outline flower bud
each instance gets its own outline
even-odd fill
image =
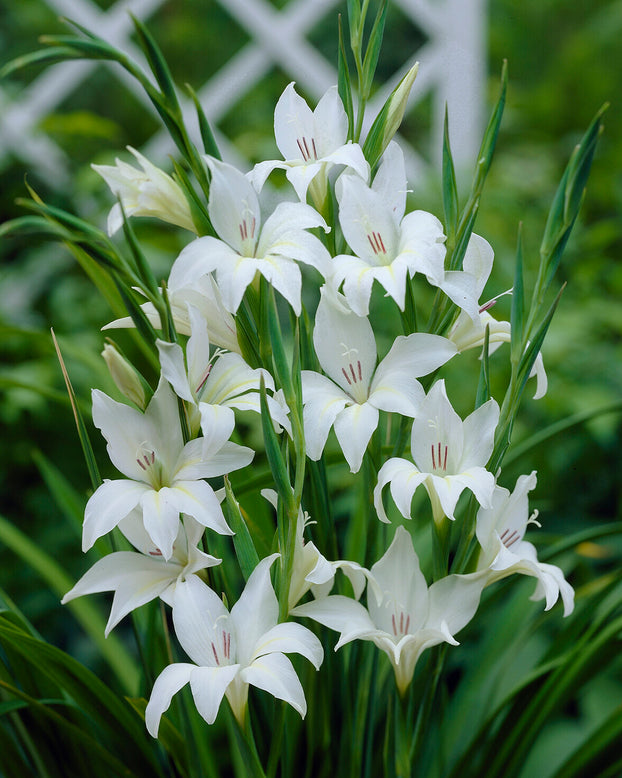
[[[405,75],[387,101],[387,112],[382,141],[382,154],[400,127],[405,111],[410,92],[418,71],[419,63],[417,62]]]
[[[113,381],[122,394],[136,405],[143,411],[147,404],[146,394],[140,378],[136,370],[119,352],[114,345],[110,343],[105,343],[102,355],[106,363]]]
[[[132,147],[127,147],[141,165],[142,170],[117,159],[116,166],[92,165],[93,169],[104,179],[113,193],[121,202],[126,215],[149,216],[158,218],[196,233],[189,205],[180,186],[167,174],[153,164]],[[123,218],[121,209],[118,203],[112,209],[108,218],[108,232],[111,236],[123,225]]]
[[[419,63],[416,64],[409,70],[389,97],[371,126],[363,148],[364,154],[372,169],[380,158],[397,131],[402,121],[410,92],[418,71]]]

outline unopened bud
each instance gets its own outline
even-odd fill
[[[371,126],[363,147],[364,154],[371,167],[373,168],[393,138],[401,123],[404,115],[410,91],[418,71],[418,63],[416,63],[406,74],[389,97]]]
[[[143,411],[146,406],[146,394],[138,374],[134,367],[125,359],[111,343],[105,343],[102,355],[106,363],[113,381],[122,394],[136,405]]]
[[[418,61],[405,75],[387,101],[387,111],[386,122],[384,128],[381,153],[383,153],[390,142],[401,125],[412,86],[418,72],[419,64]]]

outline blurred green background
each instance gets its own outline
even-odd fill
[[[523,221],[528,271],[532,277],[548,207],[571,150],[601,104],[610,102],[582,213],[569,245],[557,280],[569,282],[543,351],[550,389],[543,401],[527,400],[514,436],[516,442],[576,412],[606,407],[622,398],[622,105],[622,1],[490,0],[487,11],[488,110],[496,97],[502,60],[509,61],[510,88],[496,157],[483,199],[476,229],[492,243],[498,260],[486,297],[511,287],[517,227]],[[85,500],[88,479],[48,328],[57,332],[76,392],[88,407],[91,386],[113,391],[100,354],[103,343],[102,324],[112,319],[108,308],[64,247],[34,239],[15,239],[0,242],[0,427],[0,511],[57,559],[74,579],[86,568],[80,552],[79,525],[67,519],[68,514],[80,515],[80,505],[60,508],[42,477],[42,460],[57,468]],[[108,165],[127,144],[140,148],[158,125],[107,69],[99,67],[39,125],[69,156],[72,186],[58,190],[40,170],[28,168],[8,152],[0,172],[0,207],[3,220],[24,214],[15,199],[26,196],[25,178],[44,199],[103,225],[112,199],[102,180],[88,168],[92,161]],[[512,485],[517,475],[537,468],[540,482],[534,498],[546,531],[561,532],[620,519],[620,414],[611,412],[575,427],[514,461],[504,472],[505,485]],[[168,59],[178,84],[200,85],[249,39],[217,2],[190,0],[165,3],[147,22]],[[273,156],[272,120],[275,102],[289,78],[277,69],[253,91],[242,111],[231,111],[221,126],[233,143],[250,161]],[[47,638],[62,646],[66,640],[62,624],[67,617],[55,598],[13,554],[0,546],[0,583]],[[36,49],[39,34],[66,31],[42,0],[4,1],[0,6],[0,47],[2,62]],[[381,56],[379,73],[391,72],[411,56],[423,38],[411,29],[405,34],[398,12],[389,12],[386,50]],[[140,221],[136,225],[153,261],[165,271],[177,254],[182,237],[173,230]],[[594,570],[618,564],[617,552],[606,544],[585,548],[575,565],[574,584],[588,580]],[[438,175],[414,183],[417,205],[441,215]],[[336,13],[331,13],[312,31],[310,38],[329,58],[334,55]],[[7,102],[42,71],[31,67],[1,85]],[[405,130],[413,134],[425,123],[426,103],[409,115]],[[498,305],[498,317],[510,318],[507,297]],[[114,334],[124,348],[132,349],[126,334]],[[93,442],[103,456],[102,440],[94,433]],[[106,9],[113,3],[99,0],[96,5]],[[167,168],[166,158],[151,161]]]

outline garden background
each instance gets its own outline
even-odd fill
[[[543,351],[550,389],[544,400],[526,402],[513,441],[519,442],[577,413],[609,409],[622,398],[622,52],[622,1],[489,0],[485,13],[486,113],[496,96],[503,59],[509,64],[509,94],[494,161],[475,230],[489,240],[507,273],[483,299],[511,287],[518,223],[524,222],[526,268],[533,273],[548,208],[569,154],[601,104],[610,100],[582,211],[559,271],[567,286]],[[100,353],[104,343],[100,326],[114,317],[76,262],[60,244],[13,238],[0,241],[0,512],[60,564],[73,583],[85,570],[78,523],[88,491],[88,478],[49,329],[55,327],[76,392],[88,413],[91,386],[115,393]],[[105,67],[98,66],[53,112],[40,120],[39,129],[67,154],[70,185],[59,187],[50,172],[24,162],[13,148],[0,148],[0,211],[2,221],[24,214],[15,200],[26,195],[25,179],[44,199],[103,226],[112,198],[90,163],[111,164],[128,144],[140,149],[156,128],[156,122]],[[519,448],[504,466],[508,484],[522,473],[537,469],[539,486],[532,498],[547,533],[561,534],[621,520],[622,425],[618,407],[570,427],[521,456]],[[249,40],[221,3],[207,0],[166,1],[146,21],[166,55],[178,84],[200,85]],[[0,543],[0,585],[45,637],[103,673],[95,649],[81,633],[54,591],[12,551]],[[251,163],[274,156],[273,106],[290,77],[273,67],[239,107],[230,111],[219,125],[233,146]],[[36,48],[39,34],[63,32],[56,13],[40,0],[1,1],[0,6],[0,49],[2,63]],[[431,165],[410,183],[418,206],[442,215],[437,158],[442,138],[428,138],[433,104],[426,97],[407,115],[402,134]],[[614,708],[622,690],[620,661],[611,664],[565,715],[583,728],[594,726],[599,710]],[[411,58],[425,37],[392,4],[378,76],[388,75]],[[596,577],[620,570],[621,544],[608,539],[579,546],[570,580],[578,591]],[[164,275],[181,247],[173,229],[140,220],[137,227]],[[330,61],[336,61],[336,15],[334,6],[309,32],[308,38]],[[41,71],[31,67],[0,85],[0,132],[9,104]],[[114,334],[125,349],[132,350],[131,338]],[[556,609],[550,620],[553,631],[562,614]],[[93,434],[96,450],[103,454],[103,440]],[[106,11],[114,3],[98,0],[93,3]],[[151,161],[169,170],[165,156]],[[273,0],[272,5],[286,10],[287,0]],[[509,302],[500,301],[499,307],[509,318]],[[567,720],[561,736],[570,738]]]

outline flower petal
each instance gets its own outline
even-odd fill
[[[277,624],[263,635],[255,647],[252,659],[271,653],[297,653],[308,659],[318,670],[323,660],[323,651],[320,641],[311,631],[299,624],[291,622]]]
[[[372,404],[367,402],[360,404],[353,404],[343,409],[336,418],[334,425],[336,435],[345,458],[349,465],[352,473],[359,471],[365,451],[373,433],[378,426],[379,412]]]
[[[304,719],[307,707],[302,686],[290,661],[284,654],[274,653],[257,658],[249,667],[243,668],[240,672],[240,679],[245,682],[265,691],[277,698],[289,703]]]
[[[218,667],[196,667],[192,672],[190,678],[190,684],[194,701],[199,713],[208,724],[214,723],[223,697],[227,689],[240,670],[240,664]]]
[[[256,192],[249,180],[233,166],[210,157],[207,161],[212,175],[210,185],[208,209],[211,221],[219,237],[240,254],[252,256],[254,251],[247,252],[252,244],[253,249],[260,230],[261,220],[260,207]]]
[[[277,624],[279,608],[270,577],[270,568],[279,554],[273,554],[260,561],[249,578],[240,598],[231,609],[231,618],[241,642],[238,648],[238,661],[245,665],[250,662],[256,647],[262,639],[264,634]]]
[[[181,581],[176,587],[173,605],[173,621],[176,635],[185,652],[197,665],[213,667],[218,665],[212,643],[219,643],[222,631],[229,621],[229,614],[220,597],[196,576],[189,576],[185,581]]]
[[[148,732],[155,738],[158,733],[161,716],[169,707],[173,696],[184,686],[188,683],[195,666],[189,663],[178,663],[167,666],[155,681],[150,698],[145,710],[145,722]]]
[[[98,538],[110,531],[138,505],[145,493],[151,491],[147,485],[129,480],[117,480],[113,481],[107,481],[100,485],[87,502],[83,527],[82,551],[87,552]]]
[[[197,481],[176,481],[174,487],[169,489],[168,493],[170,501],[179,512],[190,515],[201,524],[221,534],[228,535],[234,534],[225,521],[220,503],[212,487],[203,480]]]

